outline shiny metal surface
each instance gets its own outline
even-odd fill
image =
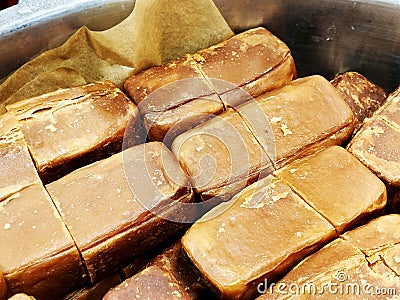
[[[330,78],[336,73],[348,70],[357,70],[390,91],[400,84],[400,0],[371,1],[331,0],[214,0],[224,16],[235,31],[240,31],[257,26],[264,26],[285,41],[292,49],[300,76],[318,73]],[[61,44],[81,25],[85,25],[94,30],[102,30],[110,27],[124,19],[133,8],[134,0],[26,0],[15,6],[0,12],[0,79],[38,53]]]

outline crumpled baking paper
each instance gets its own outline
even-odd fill
[[[180,57],[188,53],[193,53],[227,39],[234,34],[214,4],[211,0],[136,0],[135,6],[131,14],[119,24],[105,31],[92,31],[85,27],[81,27],[69,40],[60,47],[49,50],[22,66],[0,85],[0,114],[5,112],[5,106],[18,101],[53,91],[62,88],[66,88],[106,79],[110,80],[121,87],[126,78],[130,75],[152,66],[162,64]]]

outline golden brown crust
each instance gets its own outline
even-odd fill
[[[109,290],[122,282],[122,277],[118,274],[114,274],[93,285],[90,285],[79,290],[77,290],[60,299],[61,300],[89,300],[102,299]]]
[[[184,218],[189,217],[179,204],[192,201],[193,195],[186,178],[172,154],[167,148],[160,143],[148,143],[133,147],[111,157],[78,170],[46,186],[72,235],[86,263],[92,282],[95,282],[117,271],[122,266],[127,265],[131,259],[155,247],[186,226]],[[172,222],[173,217],[177,221],[182,219],[182,223]]]
[[[244,86],[253,82],[264,75],[280,66],[290,54],[290,49],[281,41],[267,30],[260,27],[243,32],[233,37],[228,40],[204,50],[202,50],[192,56],[197,63],[197,66],[205,76],[207,80],[216,79],[227,82],[232,86],[221,84],[215,81],[211,81],[214,89],[219,96],[231,89]],[[295,74],[289,74],[288,78],[292,79]],[[265,87],[266,91],[270,90],[267,83]],[[284,77],[285,72],[280,76]]]
[[[206,121],[214,116],[223,113],[224,108],[221,102],[215,94],[211,96],[197,99],[181,105],[173,109],[162,112],[151,112],[144,115],[144,123],[150,140],[157,141],[163,141],[168,146],[170,146],[175,138],[180,134]]]
[[[31,154],[41,177],[46,183],[54,180],[81,166],[121,150],[123,136],[129,121],[139,116],[134,104],[111,82],[98,82],[78,87],[57,91],[13,104],[7,107],[8,111],[17,117]]]
[[[399,228],[400,224],[400,216],[395,214],[391,215],[386,215],[371,221],[365,225],[348,232],[342,235],[343,238],[348,241],[354,245],[364,253],[368,255],[371,255],[383,249],[394,246],[399,243],[400,237],[398,233],[394,228]]]
[[[278,169],[291,161],[292,161],[332,145],[338,145],[345,141],[351,134],[354,128],[354,117],[349,107],[337,93],[327,80],[320,76],[311,76],[296,80],[282,88],[275,90],[257,98],[255,102],[245,103],[237,109],[246,121],[254,134]]]
[[[368,120],[364,122],[363,126],[354,138],[350,142],[347,149],[362,162],[379,177],[384,181],[388,188],[389,194],[388,205],[393,212],[398,212],[400,209],[399,201],[400,181],[400,151],[399,153],[400,144],[400,85],[394,92],[389,95],[384,105]]]
[[[67,229],[43,186],[39,184],[35,184],[24,189],[6,199],[0,203],[0,238],[0,264],[7,283],[9,296],[21,292],[40,298],[54,299],[87,283],[87,278],[84,267],[77,249]]]
[[[124,87],[130,98],[134,100],[136,104],[140,106],[141,114],[154,111],[164,111],[188,101],[213,94],[214,92],[196,68],[196,63],[191,55],[187,55],[182,58],[170,63],[164,65],[151,68],[128,78],[125,82]],[[194,79],[198,85],[194,86],[192,85],[190,89],[185,85],[179,85],[179,80]],[[151,94],[157,91],[157,99]],[[171,90],[176,93],[169,92]]]
[[[386,204],[386,190],[385,186],[377,177],[352,155],[340,146],[331,147],[312,156],[293,162],[282,169],[276,172],[277,176],[286,181],[292,188],[298,194],[309,204],[333,224],[339,233],[344,232],[354,227],[357,223],[364,222],[382,212]],[[351,177],[351,183],[348,181]]]

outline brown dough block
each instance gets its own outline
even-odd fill
[[[187,292],[191,299],[195,300],[210,299],[216,299],[216,295],[212,293],[210,284],[206,281],[199,271],[192,263],[182,247],[180,240],[179,240],[165,250],[149,262],[147,266],[155,266],[160,268],[167,272],[176,279],[177,283]]]
[[[400,130],[387,122],[380,117],[377,117],[367,123],[351,141],[348,146],[348,150],[363,163],[376,174],[386,183],[393,186],[400,186]]]
[[[261,27],[249,30],[235,36],[219,44],[198,52],[192,56],[197,63],[197,66],[212,85],[217,94],[221,96],[225,105],[235,106],[240,104],[238,100],[227,96],[222,96],[226,93],[236,88],[240,87],[247,91],[252,97],[256,97],[268,91],[286,84],[296,77],[296,70],[290,53],[290,49],[280,40],[264,28]]]
[[[1,271],[0,272],[0,300],[6,299],[5,298],[5,297],[7,290],[7,286],[3,275]]]
[[[150,140],[157,141],[163,141],[167,146],[171,145],[175,137],[184,132],[208,120],[216,115],[220,114],[225,110],[217,95],[210,95],[210,96],[194,100],[176,107],[171,110],[167,110],[163,112],[152,112],[148,113],[143,116],[145,126]]]
[[[129,121],[138,117],[138,111],[134,104],[111,82],[105,81],[68,89],[61,90],[26,100],[7,106],[8,111],[16,116],[19,120],[20,125],[31,154],[42,179],[46,182],[54,180],[83,165],[121,150],[124,133]]]
[[[144,254],[141,254],[138,256],[130,259],[130,263],[122,268],[121,273],[121,274],[124,278],[128,278],[133,276],[144,268],[146,265],[152,258],[159,253],[159,249],[157,252],[155,248],[154,251],[149,251]]]
[[[365,119],[371,117],[375,111],[383,105],[387,97],[386,92],[380,87],[362,75],[356,72],[345,72],[345,73],[336,75],[331,83],[342,96],[353,112],[355,117],[356,123],[355,132],[359,130]]]
[[[312,156],[293,162],[277,172],[276,175],[284,180],[299,195],[311,206],[320,213],[333,224],[339,233],[346,231],[358,223],[370,219],[375,215],[381,213],[386,204],[386,190],[385,186],[378,177],[377,177],[352,155],[344,149],[338,146],[333,146],[322,151]]]
[[[202,195],[203,193],[208,196],[201,199],[206,200],[217,197],[223,200],[227,200],[246,186],[249,177],[258,176],[266,169],[266,173],[272,173],[272,165],[262,148],[258,143],[239,114],[231,109],[228,111],[189,131],[178,136],[173,143],[172,150],[183,168],[191,178],[195,191]],[[225,186],[234,184],[230,189],[225,189]]]
[[[248,187],[229,202],[222,204],[211,211],[189,229],[182,240],[182,244],[189,257],[202,273],[215,287],[219,291],[221,298],[234,299],[245,299],[253,297],[257,294],[256,286],[266,278],[272,281],[280,277],[292,267],[308,255],[335,237],[335,228],[324,219],[299,197],[283,182],[270,176]]]
[[[172,141],[165,143],[170,145],[175,136],[184,131],[199,124],[205,120],[205,115],[216,115],[223,111],[223,104],[207,81],[203,77],[197,67],[195,62],[190,55],[186,56],[174,62],[152,68],[144,71],[127,79],[124,85],[128,94],[136,103],[144,120],[149,139],[153,141],[163,141],[165,138]]]
[[[379,115],[398,128],[400,127],[400,85],[396,90],[389,95],[385,104],[379,112]]]
[[[234,107],[251,98],[283,85],[289,82],[296,77],[296,70],[289,48],[281,41],[264,28],[256,28],[237,35],[226,41],[192,55],[188,55],[174,62],[146,70],[127,79],[124,86],[128,94],[138,105],[141,113],[144,117],[150,140],[162,141],[169,130],[174,127],[169,134],[171,138],[188,129],[205,121],[204,115],[218,115],[228,106]],[[205,103],[206,99],[213,102]]]
[[[178,163],[169,150],[162,143],[154,142],[133,147],[111,157],[75,171],[46,187],[62,215],[87,265],[92,283],[97,281],[117,271],[123,266],[128,264],[131,259],[157,246],[181,229],[186,226],[185,222],[193,220],[193,205],[186,205],[183,203],[192,202],[192,191],[188,184],[187,178],[180,168]]]
[[[390,95],[385,103],[367,123],[366,121],[358,134],[351,140],[347,148],[354,155],[386,183],[388,190],[388,207],[394,212],[400,212],[399,198],[400,184],[400,117],[400,87]]]
[[[203,77],[196,66],[196,64],[191,55],[186,55],[185,57],[170,63],[164,65],[151,68],[128,78],[125,82],[124,86],[127,93],[135,102],[139,106],[141,115],[151,112],[160,112],[168,110],[194,99],[200,98],[211,95],[215,93],[212,88]]]
[[[108,300],[143,299],[152,299],[179,300],[177,299],[187,300],[191,299],[186,292],[168,272],[156,266],[151,266],[125,281],[118,286],[108,292],[103,299]]]
[[[37,172],[30,155],[22,133],[18,125],[18,120],[10,114],[4,114],[0,116],[0,182],[0,202],[15,193],[35,183],[40,183],[40,179]]]
[[[76,246],[51,200],[42,185],[36,184],[24,189],[6,199],[0,203],[0,266],[7,283],[9,296],[18,293],[26,293],[40,299],[54,299],[85,284],[88,280]]]
[[[385,299],[397,298],[396,294],[400,287],[399,264],[400,246],[399,248],[400,235],[395,229],[400,223],[400,215],[387,215],[374,220],[363,226],[348,232],[303,261],[293,269],[281,280],[268,288],[263,284],[259,289],[266,294],[256,299],[336,299],[345,297],[349,299],[377,299],[377,297],[386,297]],[[289,290],[290,285],[296,289]]]
[[[63,300],[95,300],[102,299],[107,292],[112,288],[116,286],[122,282],[121,276],[119,274],[115,274],[97,283],[81,289],[73,292],[66,296],[61,299]]]
[[[354,128],[354,118],[350,109],[328,81],[320,76],[311,76],[296,80],[282,88],[278,89],[259,97],[254,101],[244,104],[237,109],[250,127],[260,143],[278,168],[296,159],[313,153],[328,146],[341,144],[350,136]]]

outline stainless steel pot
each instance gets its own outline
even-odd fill
[[[400,0],[367,0],[361,1],[343,0],[214,0],[231,27],[238,32],[256,26],[264,26],[285,41],[292,49],[300,76],[318,73],[330,78],[336,73],[351,70],[359,71],[389,91],[400,85]],[[4,77],[21,65],[39,53],[61,44],[80,26],[85,25],[94,30],[101,30],[111,27],[125,18],[133,8],[134,0],[20,0],[20,4],[0,12],[0,78]]]

